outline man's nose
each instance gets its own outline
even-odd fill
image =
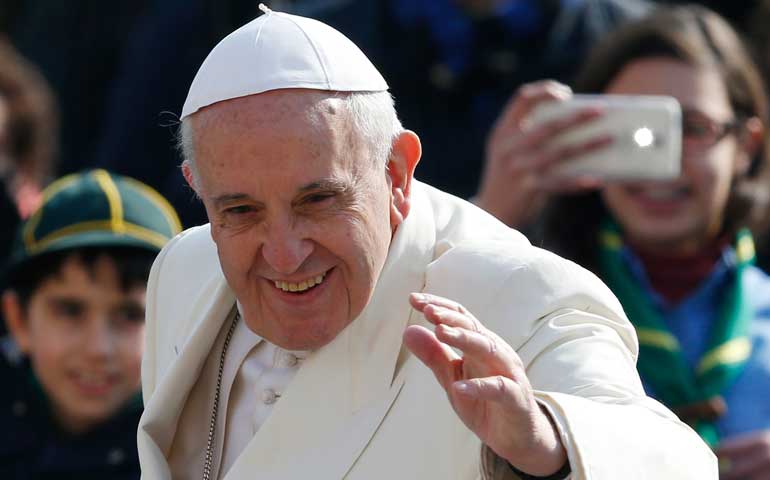
[[[289,223],[278,224],[274,223],[267,228],[267,234],[262,247],[262,255],[269,267],[277,273],[284,274],[292,274],[298,270],[313,251],[313,242],[305,237],[300,229]]]

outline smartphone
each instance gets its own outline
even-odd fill
[[[557,136],[548,142],[548,148],[558,148],[571,145],[577,145],[599,136],[609,136],[613,139],[609,145],[561,163],[555,167],[557,174],[568,176],[589,175],[611,180],[661,180],[677,178],[681,169],[681,144],[682,140],[681,107],[675,98],[666,96],[630,95],[574,95],[570,100],[546,102],[538,106],[529,116],[532,125],[573,115],[583,108],[592,107],[600,109],[604,114],[600,117],[589,121]]]

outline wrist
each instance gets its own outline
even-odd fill
[[[563,445],[556,425],[545,407],[538,403],[534,407],[539,414],[533,424],[529,441],[522,440],[517,447],[500,456],[514,469],[529,476],[524,478],[545,478],[549,479],[563,471],[569,464],[566,450]]]
[[[519,470],[515,467],[509,463],[508,464],[511,470],[518,476],[520,480],[563,480],[567,478],[571,472],[571,467],[568,460],[564,462],[564,463],[561,469],[554,473],[550,475],[546,476],[536,476],[528,474]]]

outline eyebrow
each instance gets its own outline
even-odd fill
[[[303,186],[299,189],[299,193],[306,193],[312,191],[324,190],[331,191],[342,192],[348,189],[349,185],[345,182],[334,178],[329,178],[312,182]]]
[[[345,182],[341,180],[333,178],[328,178],[311,182],[297,189],[299,194],[315,191],[328,191],[343,192],[349,189],[349,185]],[[229,193],[216,196],[212,198],[213,204],[217,207],[230,203],[246,200],[254,201],[250,195],[243,193]],[[254,202],[261,206],[263,202]]]
[[[87,302],[87,301],[79,297],[63,294],[65,295],[58,295],[48,298],[46,303],[49,308],[57,308],[63,306],[74,306],[80,308],[84,308]]]

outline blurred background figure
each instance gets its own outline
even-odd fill
[[[744,26],[751,21],[753,10],[757,4],[764,0],[733,0],[728,2],[723,0],[699,0],[695,1],[681,0],[656,0],[656,4],[667,5],[679,5],[698,4],[706,7],[717,13],[729,22],[740,32],[744,32]]]
[[[600,178],[565,178],[557,176],[553,167],[572,158],[553,154],[547,147],[549,139],[594,120],[601,112],[583,112],[527,129],[524,117],[541,102],[566,100],[572,95],[567,87],[549,81],[525,87],[502,115],[490,140],[486,169],[476,202],[514,227],[541,221],[543,245],[593,270],[614,290],[637,329],[640,343],[639,369],[646,389],[690,423],[719,454],[725,479],[762,478],[770,469],[770,395],[770,278],[755,266],[752,236],[767,230],[769,161],[765,133],[768,122],[768,105],[761,77],[737,35],[723,19],[701,6],[661,9],[649,17],[618,29],[595,49],[575,85],[578,92],[665,95],[676,97],[683,108],[682,174],[672,181],[603,182]],[[584,148],[571,152],[573,157],[607,146],[589,142]]]
[[[142,410],[140,387],[140,364],[143,348],[144,317],[146,284],[152,262],[163,245],[180,231],[179,221],[171,206],[154,190],[130,178],[113,175],[101,169],[59,178],[44,191],[42,206],[17,231],[13,251],[3,271],[2,309],[11,335],[0,339],[0,379],[5,387],[0,398],[0,478],[18,480],[64,478],[132,480],[140,478],[135,433]]]
[[[55,92],[62,120],[57,174],[71,173],[79,170],[91,162],[95,148],[103,134],[108,97],[112,83],[118,79],[123,47],[137,23],[146,13],[153,0],[140,0],[105,2],[93,0],[71,0],[64,2],[52,2],[48,0],[11,0],[8,35],[20,53],[38,66]]]
[[[590,46],[620,22],[646,12],[646,0],[289,0],[264,2],[274,9],[316,18],[339,29],[357,43],[389,79],[405,124],[423,133],[424,155],[417,177],[451,192],[466,197],[472,194],[480,174],[484,140],[504,101],[522,83],[546,76],[569,82]],[[192,77],[207,52],[228,32],[258,16],[257,3],[252,0],[152,0],[105,2],[82,0],[52,4],[46,0],[28,0],[13,9],[12,36],[20,51],[39,64],[59,95],[63,117],[60,175],[88,167],[100,167],[137,178],[155,187],[175,205],[185,226],[206,223],[205,211],[182,180],[172,132]]]
[[[757,62],[760,67],[766,85],[770,90],[770,0],[759,0],[758,4],[751,12],[747,25],[748,38],[754,48]]]
[[[0,266],[9,254],[14,234],[21,219],[29,216],[39,205],[42,190],[49,181],[55,170],[55,158],[57,117],[51,92],[44,79],[31,64],[21,57],[6,39],[0,33],[0,226]],[[0,312],[0,336],[5,332],[5,326]]]
[[[648,2],[635,0],[368,0],[342,3],[338,7],[306,12],[340,29],[363,49],[388,79],[404,125],[421,133],[423,158],[415,174],[419,179],[454,194],[466,198],[473,194],[480,176],[484,143],[490,128],[509,96],[522,84],[541,78],[551,78],[570,83],[593,43],[624,21],[641,16],[648,10]]]
[[[459,196],[470,197],[480,179],[484,141],[507,98],[522,84],[546,77],[570,84],[589,50],[598,39],[627,20],[641,17],[657,2],[640,0],[275,0],[264,2],[276,10],[317,18],[339,29],[359,45],[389,79],[405,124],[423,133],[424,157],[417,172],[417,177]],[[228,32],[259,15],[254,0],[147,0],[106,2],[87,0],[51,3],[47,0],[7,0],[0,8],[0,21],[21,53],[37,64],[56,92],[63,118],[57,176],[96,166],[139,179],[158,189],[178,210],[185,226],[206,223],[205,211],[182,179],[178,167],[180,159],[173,140],[174,126],[190,81],[207,51]],[[743,26],[757,0],[720,2],[705,0]]]
[[[6,38],[0,35],[0,175],[2,186],[13,200],[19,215],[26,218],[39,206],[40,192],[50,180],[55,170],[55,155],[57,140],[57,117],[53,97],[48,85],[36,68],[18,54]]]

